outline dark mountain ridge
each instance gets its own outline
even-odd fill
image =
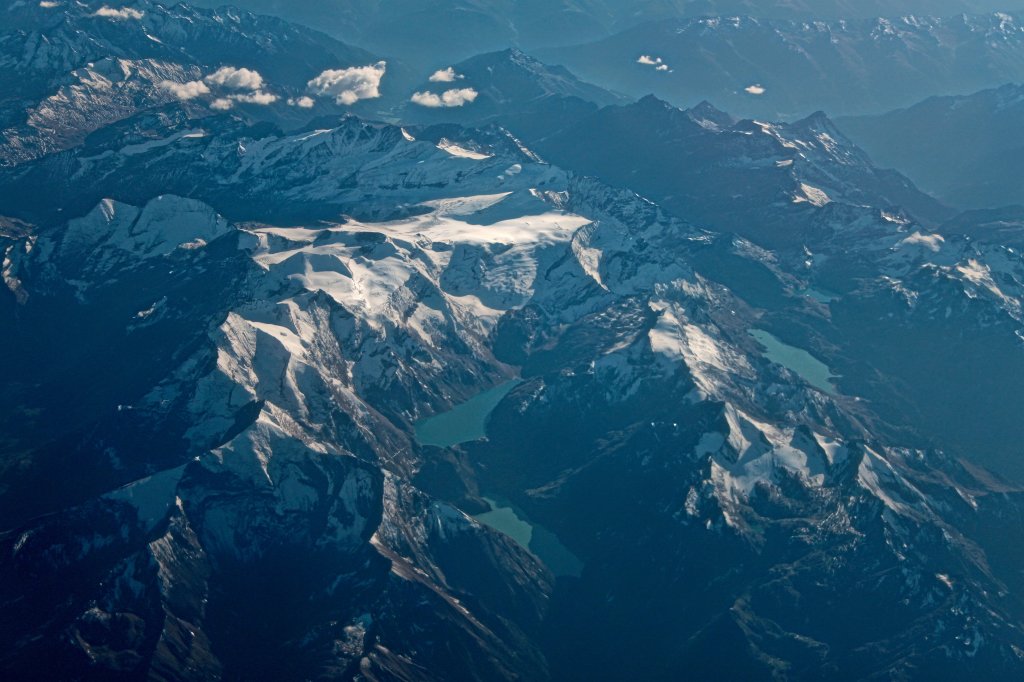
[[[878,116],[839,119],[838,125],[882,166],[897,168],[912,178],[922,187],[951,204],[967,209],[1024,203],[1024,144],[1020,134],[1024,121],[1024,85],[1007,84],[1001,87],[968,95],[930,98],[911,107]]]

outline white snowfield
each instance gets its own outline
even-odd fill
[[[1024,308],[1021,303],[1024,298],[1024,252],[1011,246],[982,242],[959,236],[946,236],[915,231],[893,244],[884,260],[891,280],[905,295],[908,301],[917,301],[919,293],[909,281],[917,274],[924,273],[930,277],[954,281],[963,292],[962,305],[973,299],[983,299],[995,305],[1002,313],[1019,322],[1024,322]]]
[[[217,349],[216,371],[200,379],[189,409],[196,423],[189,434],[197,449],[231,427],[236,413],[247,405],[262,401],[264,418],[272,417],[281,429],[308,443],[331,443],[329,411],[340,407],[362,425],[367,439],[396,438],[398,447],[380,444],[378,451],[412,450],[404,438],[373,426],[383,417],[364,398],[368,390],[426,391],[442,402],[467,389],[457,385],[452,366],[463,366],[478,378],[509,371],[495,365],[486,340],[501,316],[511,310],[573,289],[560,284],[571,279],[600,290],[583,265],[573,257],[572,243],[593,221],[559,207],[558,197],[521,185],[537,177],[566,177],[545,166],[516,175],[516,186],[500,193],[427,199],[408,218],[378,222],[356,220],[320,226],[247,226],[243,244],[263,273],[254,303],[233,311],[213,336]],[[185,370],[151,395],[153,403],[175,393],[189,377]],[[409,405],[404,409],[421,411],[423,404]],[[462,157],[450,157],[453,163],[467,163]]]
[[[434,282],[446,304],[465,320],[477,316],[482,324],[491,325],[506,310],[524,305],[534,295],[538,264],[545,260],[540,251],[567,244],[579,228],[591,222],[587,219],[556,210],[505,218],[501,213],[515,214],[502,208],[502,203],[533,204],[538,211],[547,208],[539,201],[520,201],[510,192],[504,194],[446,199],[424,204],[433,211],[405,220],[382,223],[351,222],[317,231],[305,230],[295,235],[278,228],[259,229],[258,233],[290,240],[281,250],[273,250],[277,240],[261,239],[262,249],[254,256],[268,271],[298,283],[307,291],[322,291],[363,318],[379,324],[386,319],[395,322],[402,308],[401,290],[417,276]],[[497,220],[484,225],[466,222],[486,210]],[[363,241],[359,235],[379,235],[379,239]]]
[[[446,139],[442,138],[436,147],[454,156],[460,158],[465,158],[475,160],[483,160],[491,157],[491,155],[465,148]]]
[[[140,260],[169,254],[177,248],[202,245],[232,231],[225,219],[219,216],[208,206],[200,202],[173,196],[155,198],[141,209],[108,199],[83,218],[70,220],[60,246],[60,257],[73,258],[81,254],[87,254],[88,268],[99,274],[113,266],[111,259],[120,257]]]

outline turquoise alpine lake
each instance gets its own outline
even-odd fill
[[[491,511],[473,516],[477,521],[506,535],[518,544],[532,553],[556,576],[580,576],[583,566],[582,561],[563,545],[556,535],[541,526],[526,521],[522,511],[515,509],[510,505],[500,503],[488,497],[482,498],[490,505]]]
[[[840,298],[837,294],[827,291],[809,287],[800,292],[806,297],[826,305]]]
[[[506,535],[523,547],[528,549],[532,540],[534,529],[532,525],[522,520],[511,507],[504,507],[492,499],[485,497],[484,501],[490,506],[491,510],[474,516],[476,520]]]
[[[415,424],[415,433],[417,441],[422,445],[441,447],[447,447],[483,439],[486,435],[486,422],[491,413],[504,398],[519,384],[521,380],[512,380],[481,393],[447,412],[423,419]]]
[[[836,390],[832,380],[838,377],[831,372],[830,368],[805,350],[785,344],[773,335],[763,330],[753,329],[748,333],[765,348],[764,357],[796,373],[811,385],[826,393],[835,394]]]

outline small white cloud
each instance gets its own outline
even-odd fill
[[[61,5],[60,3],[49,0],[41,0],[38,7],[46,9],[55,8]]]
[[[461,107],[468,103],[472,103],[478,96],[478,92],[472,88],[450,89],[439,95],[428,92],[417,92],[412,95],[411,101],[418,105],[431,108],[444,108]]]
[[[669,64],[665,63],[662,57],[656,57],[649,55],[641,55],[637,60],[638,65],[651,66],[655,67],[655,70],[661,72],[667,72],[671,71]]]
[[[91,16],[109,18],[115,20],[139,20],[143,18],[144,12],[129,7],[117,8],[112,8],[108,6],[102,6]]]
[[[443,82],[448,83],[463,79],[463,75],[456,73],[453,67],[448,67],[448,68],[436,71],[430,76],[429,81],[432,82]]]
[[[203,81],[192,81],[181,83],[169,80],[165,80],[158,84],[159,89],[163,90],[170,93],[179,100],[184,101],[190,100],[211,93],[209,88]]]
[[[257,91],[263,87],[264,81],[261,75],[256,71],[245,68],[237,68],[229,66],[224,66],[204,78],[207,84],[234,90],[246,90]]]
[[[258,72],[243,68],[223,67],[208,75],[202,80],[190,81],[182,83],[166,80],[158,84],[161,89],[171,93],[180,100],[190,100],[216,92],[216,96],[210,106],[215,109],[223,111],[233,108],[235,103],[253,104],[263,106],[271,104],[279,100],[277,95],[261,90],[264,83],[262,76]]]
[[[317,96],[326,96],[333,97],[338,104],[351,105],[363,99],[372,99],[380,97],[379,86],[386,72],[386,61],[381,61],[373,65],[325,71],[315,78],[309,81],[307,85],[311,93]]]
[[[302,96],[297,98],[289,98],[287,101],[287,105],[302,108],[311,108],[315,105],[315,101],[313,98],[306,96]]]
[[[256,91],[249,93],[228,95],[228,99],[241,103],[254,104],[264,106],[274,103],[280,98],[276,95],[262,91]]]
[[[436,108],[444,106],[440,95],[428,92],[416,92],[411,96],[410,101],[421,106]]]
[[[744,89],[746,93],[759,96],[765,94],[766,88],[758,84],[754,84],[749,86]]]

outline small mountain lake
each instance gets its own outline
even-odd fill
[[[764,357],[796,373],[811,385],[826,393],[833,394],[837,392],[832,380],[839,377],[831,372],[830,368],[805,350],[784,343],[773,335],[763,330],[754,329],[749,331],[750,335],[765,348]]]
[[[826,305],[840,298],[838,294],[828,291],[811,287],[807,287],[801,291],[802,295],[806,296],[806,297]]]
[[[556,535],[543,527],[525,520],[525,514],[508,504],[500,503],[488,497],[483,498],[491,507],[491,511],[473,516],[477,521],[508,536],[518,544],[532,553],[556,576],[579,576],[583,567],[582,561],[563,545]]]
[[[557,576],[579,576],[584,563],[563,545],[556,535],[543,527],[529,521],[524,512],[507,502],[484,496],[484,500],[490,507],[490,511],[473,516],[478,522],[506,535],[518,544],[532,553]],[[488,419],[499,403],[521,382],[517,380],[512,380],[477,395],[447,412],[423,419],[415,424],[415,435],[419,444],[440,447],[449,447],[486,438],[486,427]]]
[[[519,384],[521,380],[512,380],[481,393],[446,412],[420,420],[415,425],[415,435],[419,444],[440,447],[447,447],[483,439],[486,435],[486,423],[491,413],[504,398]]]

